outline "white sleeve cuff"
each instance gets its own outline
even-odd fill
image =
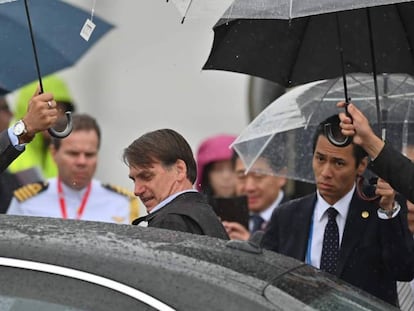
[[[25,150],[24,149],[26,144],[19,144],[18,138],[13,132],[13,128],[11,127],[9,128],[8,129],[8,135],[11,142],[14,147],[19,151]]]
[[[401,208],[400,204],[396,201],[395,200],[392,210],[388,211],[386,211],[381,208],[378,209],[377,212],[379,218],[382,219],[390,219],[395,218],[398,214]]]

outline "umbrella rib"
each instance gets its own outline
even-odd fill
[[[405,37],[406,35],[407,42],[409,46],[409,52],[411,55],[411,59],[414,59],[413,48],[413,47],[410,43],[411,41],[409,39],[406,25],[403,21],[403,20],[399,6],[396,6],[396,8],[399,18],[400,23],[401,21],[401,25],[404,31]]]
[[[294,68],[300,53],[303,43],[304,40],[303,39],[308,29],[307,25],[309,24],[310,20],[311,17],[307,17],[306,20],[306,24],[304,27],[305,31],[302,34],[301,40],[299,40],[300,43],[296,53],[294,61],[292,62],[291,69],[293,69]],[[291,84],[289,82],[290,80],[292,83],[292,78],[293,70],[290,70],[289,73],[287,84],[287,85]]]
[[[399,89],[405,84],[409,77],[407,74],[405,77],[404,75],[404,79],[391,90],[387,93],[390,95],[393,95],[394,93],[395,92],[399,90],[397,89]]]
[[[273,133],[266,141],[259,150],[253,158],[249,165],[247,166],[246,171],[246,175],[248,171],[249,172],[253,165],[257,160],[259,158],[263,151],[268,145],[271,140],[272,140],[276,133]]]

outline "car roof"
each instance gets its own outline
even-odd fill
[[[248,252],[229,246],[232,242],[209,237],[162,229],[97,222],[55,219],[51,218],[0,215],[0,257],[16,258],[57,265],[88,272],[121,282],[157,297],[175,309],[193,309],[195,298],[198,306],[196,310],[221,310],[225,306],[227,310],[251,310],[258,307],[263,310],[286,309],[279,305],[281,298],[290,303],[289,311],[295,304],[300,311],[305,305],[299,299],[278,289],[275,284],[282,282],[285,287],[291,287],[285,276],[296,279],[311,275],[326,280],[325,274],[301,262],[270,251]],[[364,303],[371,303],[370,297],[358,292],[358,299]],[[333,286],[340,287],[335,279],[328,279]],[[374,300],[373,304],[383,311],[382,304]],[[350,287],[344,286],[344,292],[349,291]]]

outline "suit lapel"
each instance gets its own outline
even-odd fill
[[[372,217],[376,217],[375,208],[373,208],[373,204],[371,204],[359,198],[356,191],[355,192],[351,201],[346,221],[343,235],[341,245],[337,270],[337,276],[340,276],[344,268],[346,262],[356,245],[361,239],[367,227],[369,222]]]

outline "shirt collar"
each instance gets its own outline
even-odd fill
[[[349,192],[333,205],[328,204],[322,197],[319,192],[319,190],[317,190],[317,199],[316,206],[314,214],[317,221],[320,221],[326,211],[329,207],[333,207],[337,210],[341,217],[342,217],[346,218],[353,195],[356,187],[355,182],[352,188]]]
[[[270,219],[274,210],[280,203],[283,199],[284,195],[284,193],[281,189],[275,201],[266,209],[259,214],[266,222],[270,221]]]
[[[178,196],[184,193],[191,192],[198,192],[197,190],[193,189],[188,189],[183,191],[175,193],[171,195],[162,201],[157,205],[153,208],[149,214],[152,214],[159,210],[176,198]]]

